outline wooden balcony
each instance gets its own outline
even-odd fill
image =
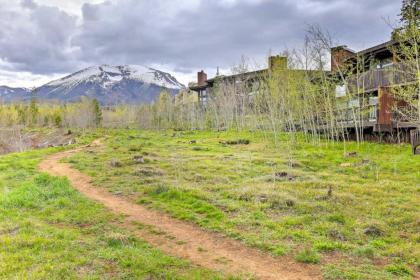
[[[352,127],[356,126],[369,127],[374,127],[387,125],[391,127],[405,128],[411,128],[419,126],[409,120],[402,118],[401,115],[396,112],[391,112],[391,118],[389,123],[385,123],[381,122],[380,117],[380,104],[372,104],[370,105],[366,105],[362,107],[345,107],[335,110],[335,114],[337,123],[344,127]]]
[[[402,85],[411,84],[416,82],[416,69],[409,65],[401,63],[397,63],[383,68],[377,69],[372,69],[362,73],[358,75],[354,75],[348,78],[348,88],[351,92],[358,93],[375,91],[380,87],[390,87],[398,85]]]

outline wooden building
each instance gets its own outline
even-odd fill
[[[252,99],[252,97],[259,89],[261,85],[260,83],[269,75],[270,71],[279,70],[288,70],[288,64],[287,57],[281,56],[270,56],[268,62],[268,67],[269,68],[255,71],[251,71],[230,75],[217,75],[211,79],[207,79],[207,74],[202,70],[197,73],[197,83],[190,86],[189,89],[198,93],[198,101],[204,106],[206,106],[209,97],[217,86],[228,86],[234,92],[245,96]],[[301,70],[292,70],[296,72]]]
[[[357,52],[350,49],[345,46],[336,47],[331,49],[331,64],[332,74],[336,76],[338,83],[336,90],[337,104],[340,104],[338,114],[344,126],[350,127],[354,126],[354,110],[361,112],[359,117],[361,123],[360,126],[364,128],[371,128],[373,132],[391,132],[399,128],[408,129],[414,128],[420,124],[411,123],[403,117],[395,113],[397,107],[405,106],[404,102],[398,100],[393,93],[397,88],[415,84],[417,83],[416,73],[408,68],[404,61],[400,61],[394,56],[394,52],[398,47],[398,43],[394,41],[389,41],[382,44]]]
[[[230,85],[229,91],[240,95],[244,102],[252,102],[252,96],[258,92],[263,81],[273,73],[281,73],[283,69],[301,75],[313,83],[319,83],[319,77],[327,77],[332,83],[332,92],[335,84],[336,108],[336,117],[339,124],[351,134],[358,128],[368,133],[387,133],[404,130],[405,134],[405,140],[409,138],[409,130],[418,127],[419,123],[414,123],[400,115],[396,113],[396,108],[408,107],[394,95],[396,89],[416,84],[418,78],[416,72],[409,68],[407,63],[398,60],[394,55],[394,50],[399,45],[394,40],[357,52],[350,49],[346,46],[339,46],[331,49],[331,71],[322,72],[318,71],[289,69],[287,57],[277,56],[269,57],[268,68],[260,70],[231,75],[217,75],[209,80],[203,70],[197,73],[197,83],[190,86],[190,90],[197,92],[198,100],[203,107],[207,105],[209,98],[220,85]],[[318,120],[318,130],[323,131],[325,125],[323,120]]]

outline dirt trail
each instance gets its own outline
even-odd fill
[[[90,177],[72,168],[68,164],[60,163],[60,160],[82,150],[84,146],[80,148],[51,155],[38,166],[40,170],[55,176],[66,176],[74,187],[87,197],[101,203],[106,207],[116,213],[125,215],[123,226],[127,227],[134,231],[139,238],[148,242],[155,247],[170,255],[188,260],[197,265],[221,272],[227,275],[251,275],[259,279],[289,279],[293,280],[314,279],[322,279],[319,269],[313,266],[297,263],[289,257],[275,258],[256,249],[250,248],[237,241],[224,237],[220,234],[208,232],[190,223],[177,220],[164,213],[158,212],[116,196],[99,187],[92,186]],[[153,227],[165,234],[150,231],[150,227],[139,228],[136,223]],[[100,146],[100,141],[93,142],[92,146]]]

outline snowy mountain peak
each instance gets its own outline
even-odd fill
[[[104,88],[109,88],[122,81],[137,81],[146,84],[150,84],[169,89],[179,90],[185,87],[168,73],[163,72],[149,67],[137,65],[112,66],[105,64],[97,66],[94,66],[87,68],[65,77],[51,82],[45,85],[51,87],[59,87],[72,88],[84,83],[93,83],[98,84]]]
[[[149,104],[155,102],[158,98],[163,89],[175,96],[184,86],[168,73],[144,66],[138,65],[134,65],[112,66],[104,64],[87,68],[37,88],[33,91],[35,93],[38,100],[52,100],[60,102],[78,102],[82,97],[86,97],[90,99],[95,98],[103,105],[128,104]],[[28,90],[22,89],[0,88],[0,101],[29,101],[32,96],[32,92]]]

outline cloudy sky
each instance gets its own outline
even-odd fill
[[[262,63],[268,52],[278,53],[287,48],[298,48],[302,43],[306,28],[310,24],[317,24],[331,33],[336,43],[345,44],[357,50],[388,40],[391,30],[387,22],[396,23],[401,4],[401,0],[105,0],[0,0],[0,85],[21,86],[39,86],[51,80],[92,65],[103,64],[117,65],[128,64],[149,65],[172,73],[183,83],[194,80],[196,71],[204,69],[212,75],[218,65],[225,72],[244,55],[257,63]]]

